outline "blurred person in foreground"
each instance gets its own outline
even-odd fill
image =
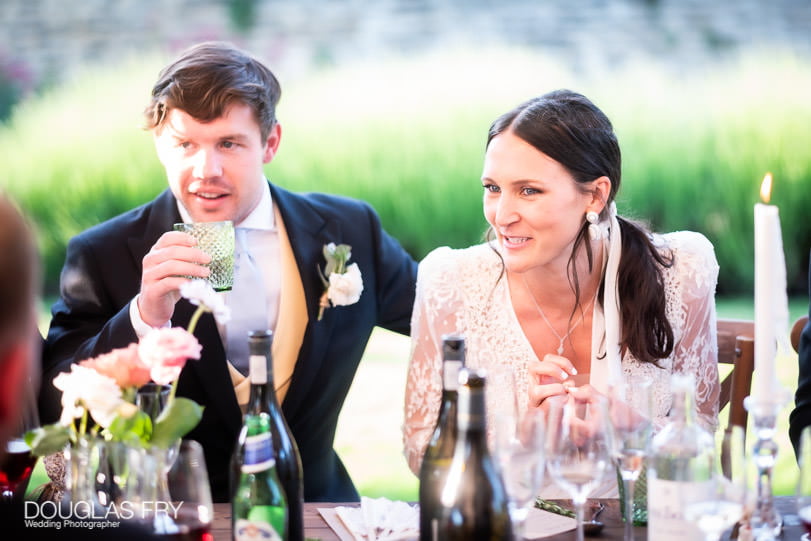
[[[799,365],[798,384],[795,394],[795,407],[790,414],[789,423],[789,435],[795,451],[795,456],[799,458],[799,450],[800,437],[803,429],[811,424],[811,302],[809,308],[809,318],[802,330],[798,346],[798,361]],[[811,261],[809,267],[809,297],[811,300]]]
[[[43,411],[44,421],[56,418],[60,398],[49,382],[73,363],[133,343],[151,329],[170,325],[187,328],[195,307],[180,297],[179,289],[188,276],[206,278],[209,256],[195,246],[192,236],[172,230],[174,223],[230,220],[248,233],[247,250],[262,272],[262,289],[246,301],[235,301],[235,290],[223,293],[233,319],[255,303],[266,314],[261,322],[239,332],[219,327],[209,312],[202,317],[195,332],[202,346],[201,360],[185,364],[176,392],[205,407],[201,423],[187,436],[203,445],[214,501],[229,501],[229,463],[242,422],[241,406],[248,404],[247,357],[232,356],[228,336],[247,343],[247,330],[274,329],[273,349],[275,386],[285,416],[298,445],[303,465],[304,497],[306,501],[351,501],[360,499],[350,477],[333,448],[337,419],[373,327],[378,326],[408,334],[416,280],[416,262],[385,232],[375,211],[365,202],[332,195],[292,193],[266,180],[264,169],[278,151],[283,131],[275,113],[281,90],[275,75],[255,57],[224,42],[205,42],[189,48],[161,71],[144,114],[170,187],[147,204],[87,230],[70,241],[61,277],[61,296],[54,306],[44,362],[46,389],[40,403],[52,405],[53,411]],[[325,302],[325,249],[332,244],[351,247],[349,266],[358,265],[354,287],[341,302]]]
[[[487,390],[488,428],[492,434],[495,410],[514,399],[519,409],[542,407],[551,398],[570,392],[607,394],[609,385],[624,385],[626,402],[634,404],[633,384],[643,378],[652,378],[656,425],[663,425],[671,407],[670,374],[683,371],[696,375],[696,417],[705,428],[716,429],[719,387],[717,364],[715,293],[718,269],[713,247],[703,235],[688,231],[659,235],[616,213],[614,201],[620,186],[622,154],[610,120],[588,98],[568,90],[557,90],[528,101],[496,119],[489,129],[482,178],[484,215],[490,227],[487,242],[464,249],[437,248],[420,263],[412,331],[412,350],[406,387],[404,441],[406,458],[416,474],[439,410],[441,387],[441,338],[444,333],[462,332],[467,340],[466,365],[514,375],[515,393],[495,377]]]
[[[6,459],[6,443],[11,438],[26,405],[31,402],[25,398],[36,392],[39,372],[35,364],[39,358],[42,338],[37,327],[37,311],[40,274],[39,261],[32,233],[28,225],[13,203],[0,192],[0,308],[0,412],[0,464]],[[0,520],[4,539],[99,539],[136,540],[151,539],[149,532],[144,531],[134,522],[100,520],[96,517],[76,516],[64,511],[55,518],[53,506],[40,513],[39,503],[16,498],[11,502],[0,502]],[[32,521],[38,525],[29,524],[26,520]]]

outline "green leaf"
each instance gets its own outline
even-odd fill
[[[153,431],[153,425],[150,416],[142,411],[138,411],[137,413],[127,418],[119,415],[115,417],[111,424],[107,427],[107,431],[114,440],[133,443],[140,442],[145,443],[149,441]]]
[[[60,424],[51,424],[33,430],[26,433],[25,438],[26,443],[31,449],[33,455],[38,456],[46,456],[63,450],[65,446],[70,440],[71,432],[70,428]]]
[[[192,400],[181,397],[175,397],[165,408],[154,424],[151,440],[152,444],[160,447],[167,448],[191,431],[200,421],[204,408]]]

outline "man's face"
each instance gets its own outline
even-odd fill
[[[249,106],[237,103],[228,107],[222,116],[210,122],[200,122],[182,110],[171,109],[162,127],[155,131],[154,140],[158,156],[166,171],[169,185],[175,196],[187,210],[195,222],[231,220],[238,224],[258,205],[265,185],[263,165],[271,161],[278,147],[281,131],[277,123],[266,140],[261,137],[260,129]]]

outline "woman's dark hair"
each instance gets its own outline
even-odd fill
[[[259,126],[262,138],[266,139],[276,122],[275,109],[281,94],[279,82],[270,70],[256,58],[228,43],[222,42],[204,42],[187,49],[172,63],[162,70],[153,88],[150,101],[144,112],[147,130],[162,127],[169,110],[177,108],[184,111],[200,122],[207,122],[219,118],[232,103],[242,103],[250,107]]]
[[[571,174],[579,188],[586,193],[590,191],[589,183],[602,176],[610,178],[611,187],[601,218],[606,216],[619,188],[621,179],[621,152],[612,124],[605,114],[583,95],[569,90],[556,90],[526,102],[496,119],[490,128],[486,145],[496,136],[506,131],[511,132],[560,164]],[[674,345],[673,330],[666,316],[666,302],[663,285],[662,268],[672,266],[672,253],[661,254],[653,244],[648,230],[640,224],[618,216],[622,238],[622,255],[619,266],[617,284],[621,305],[621,346],[623,351],[628,350],[641,362],[656,362],[671,355]],[[577,236],[569,260],[569,267],[577,304],[580,300],[580,287],[574,263],[576,255],[583,245],[587,253],[590,270],[593,260],[588,235],[588,224],[584,217],[583,226]]]

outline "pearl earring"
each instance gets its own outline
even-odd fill
[[[592,240],[598,240],[602,237],[602,233],[598,224],[599,220],[599,214],[594,211],[590,211],[586,213],[586,219],[589,224],[589,235]]]

